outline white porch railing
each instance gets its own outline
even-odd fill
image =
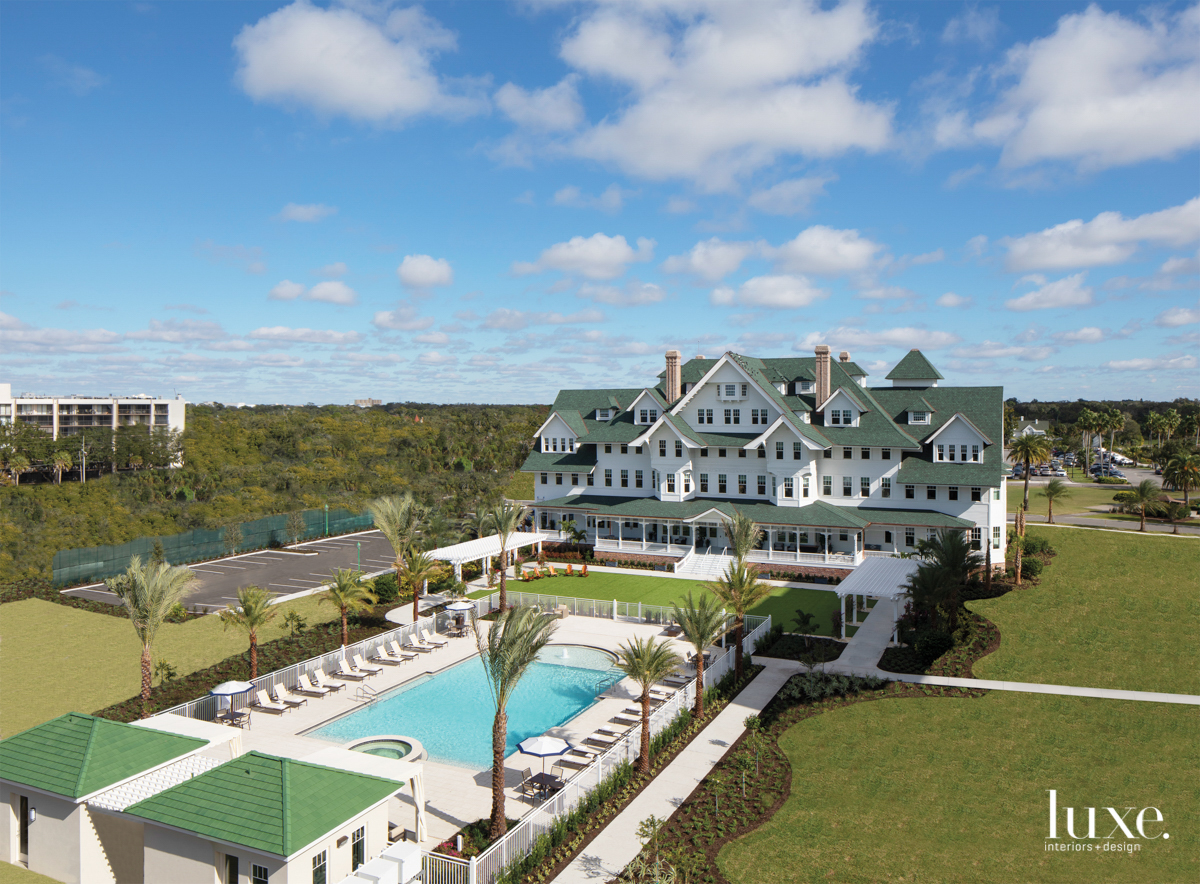
[[[842,568],[853,568],[862,563],[864,553],[840,553],[836,552],[810,553],[772,549],[772,550],[752,550],[747,558],[754,563],[779,564],[811,564]]]

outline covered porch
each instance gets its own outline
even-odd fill
[[[429,553],[431,558],[452,564],[456,581],[462,581],[462,565],[467,562],[482,561],[484,577],[489,573],[491,559],[501,554],[501,544],[499,535],[491,535],[434,550]],[[506,546],[506,558],[511,559],[517,550],[529,546],[535,546],[540,554],[543,541],[556,540],[557,536],[536,532],[515,532],[509,535]],[[505,561],[504,568],[508,568],[512,561]]]

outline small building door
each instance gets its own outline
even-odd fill
[[[20,796],[19,801],[19,861],[28,868],[29,864],[29,800],[27,796]]]

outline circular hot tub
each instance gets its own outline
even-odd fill
[[[426,752],[420,742],[412,738],[393,735],[379,735],[353,742],[344,747],[350,750],[392,760],[420,761],[426,757]]]

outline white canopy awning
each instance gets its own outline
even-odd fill
[[[907,578],[918,569],[919,561],[915,559],[904,559],[896,557],[878,557],[872,556],[867,558],[844,579],[836,588],[838,596],[858,595],[880,599],[896,599],[904,595]]]
[[[433,550],[429,554],[433,559],[449,562],[456,565],[500,555],[501,549],[499,535],[490,535],[450,546]],[[520,548],[556,539],[547,534],[532,532],[516,532],[508,536],[506,547],[509,552]]]

